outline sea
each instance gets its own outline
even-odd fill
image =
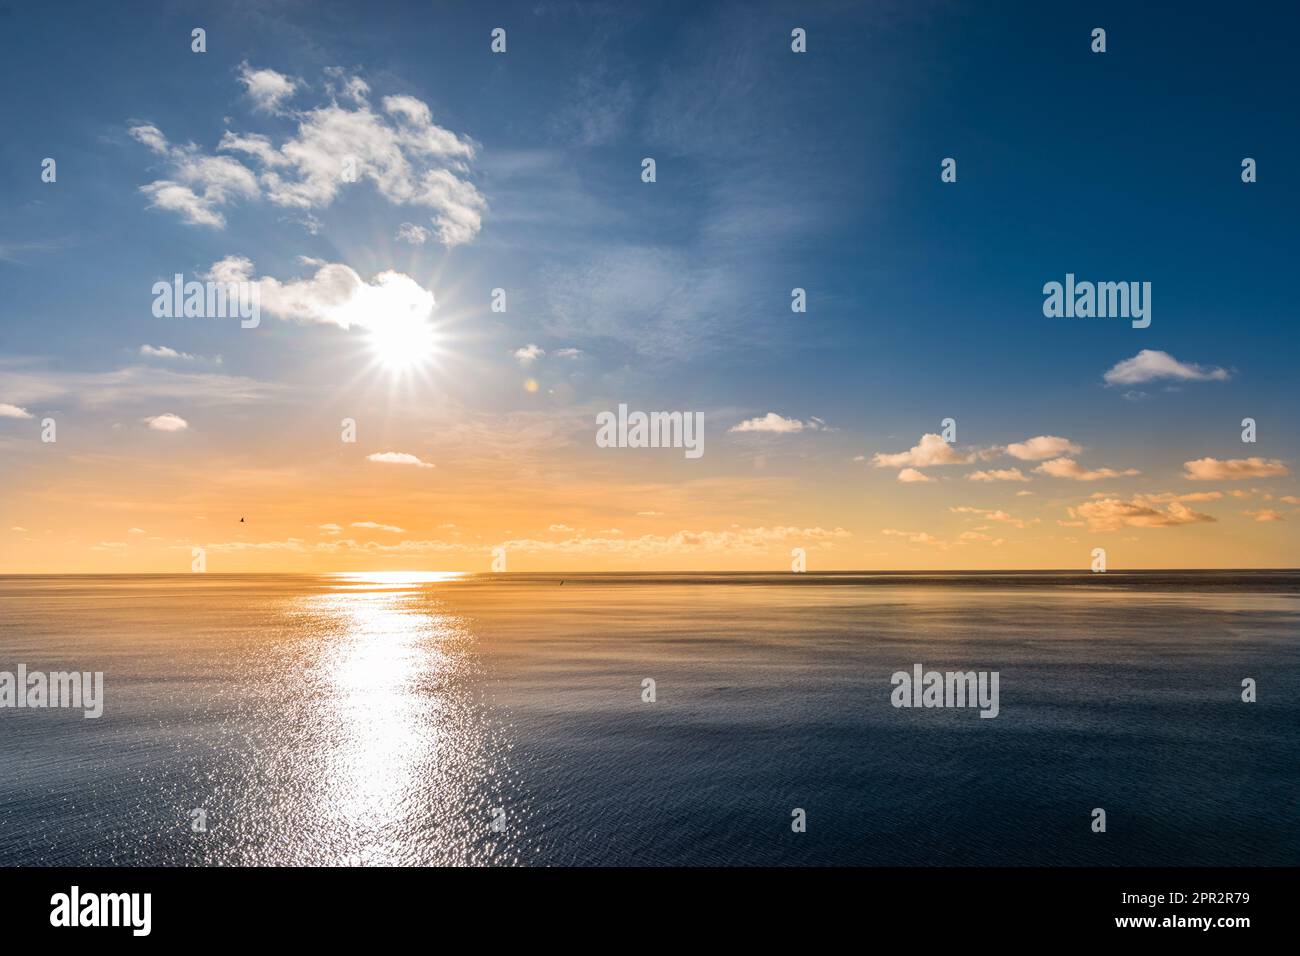
[[[501,574],[409,573],[0,576],[0,672],[103,672],[103,716],[75,708],[0,707],[0,865],[1034,866],[1272,866],[1300,864],[1300,571],[740,574]],[[973,707],[896,707],[894,674],[922,671],[998,673],[997,717]]]

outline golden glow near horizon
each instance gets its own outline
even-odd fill
[[[1110,568],[1294,567],[1297,549],[1286,520],[1260,520],[1259,515],[1289,510],[1285,489],[1247,482],[1244,487],[1121,479],[1126,488],[1098,494],[1096,483],[1042,478],[1007,488],[955,479],[913,484],[854,461],[847,447],[825,453],[811,466],[768,452],[725,460],[726,448],[689,463],[672,450],[594,448],[594,416],[569,408],[495,419],[406,406],[387,415],[358,413],[358,442],[338,440],[339,409],[317,414],[315,423],[280,430],[250,422],[223,430],[218,420],[194,415],[185,433],[124,435],[120,446],[52,450],[39,467],[6,490],[0,572],[189,572],[194,548],[204,549],[208,572],[248,571],[389,573],[489,571],[495,548],[504,548],[506,571],[699,570],[790,571],[792,549],[805,549],[808,570],[1088,568],[1093,547],[1106,547]],[[1177,502],[1174,493],[1199,495],[1206,500]],[[1121,520],[1126,513],[1151,523],[1146,527]]]
[[[1089,569],[1093,548],[1104,547],[1110,568],[1295,567],[1299,550],[1288,520],[1300,503],[1289,464],[1260,456],[1231,459],[1129,443],[1097,451],[1061,436],[999,435],[1006,444],[961,445],[929,432],[917,438],[874,438],[769,414],[744,420],[734,412],[704,411],[707,453],[694,461],[675,448],[597,447],[597,417],[618,404],[580,397],[582,378],[539,369],[540,347],[486,356],[466,312],[428,318],[400,308],[381,322],[368,313],[340,337],[291,329],[312,342],[270,385],[213,372],[76,379],[96,399],[79,414],[61,421],[58,442],[40,442],[35,421],[7,422],[6,449],[24,466],[9,472],[0,506],[0,573],[189,572],[199,550],[207,572],[477,573],[491,570],[497,548],[505,571],[790,571],[794,549],[804,549],[807,570]],[[154,388],[179,387],[192,392],[189,406],[171,406],[146,396],[130,411],[100,407],[133,388],[147,395]],[[32,373],[45,389],[65,387],[57,372]]]

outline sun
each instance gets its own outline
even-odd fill
[[[431,324],[426,320],[412,316],[399,316],[374,324],[370,327],[369,340],[371,348],[379,364],[390,371],[399,372],[413,369],[426,363],[431,359],[437,349],[437,336]]]

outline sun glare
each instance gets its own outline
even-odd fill
[[[401,317],[374,324],[370,329],[370,345],[379,363],[390,371],[405,371],[424,364],[433,356],[437,346],[436,336],[432,326],[426,321],[415,318]]]

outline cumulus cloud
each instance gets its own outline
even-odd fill
[[[1108,386],[1127,385],[1136,385],[1159,380],[1192,381],[1227,381],[1231,374],[1223,368],[1180,362],[1171,355],[1163,351],[1144,349],[1134,356],[1118,363],[1104,374],[1104,381]]]
[[[963,464],[971,462],[975,456],[960,454],[938,434],[926,433],[920,440],[917,445],[907,451],[898,453],[876,453],[872,459],[875,467],[920,467]]]
[[[1284,515],[1273,509],[1263,509],[1256,511],[1252,511],[1248,510],[1242,513],[1253,518],[1258,522],[1275,522],[1284,520]]]
[[[807,422],[796,419],[788,418],[769,411],[766,415],[743,421],[731,427],[728,432],[738,433],[751,432],[781,434],[797,433],[807,430],[829,430],[821,419],[814,417]]]
[[[473,142],[436,124],[428,105],[411,95],[383,96],[377,110],[369,103],[369,87],[358,78],[334,72],[329,88],[335,97],[326,105],[291,114],[297,130],[278,143],[267,135],[224,131],[214,155],[207,155],[195,144],[176,146],[153,124],[131,126],[130,135],[166,160],[169,176],[141,187],[153,206],[178,213],[188,223],[223,229],[226,223],[220,208],[237,199],[265,199],[275,205],[304,212],[326,208],[352,183],[369,182],[382,198],[394,206],[427,210],[434,235],[447,247],[470,242],[479,232],[486,201],[469,177],[478,150]],[[254,70],[244,63],[239,77],[258,109],[282,113],[282,103],[298,88],[298,83],[272,70]],[[243,157],[249,165],[224,153]]]
[[[224,228],[225,218],[218,208],[238,199],[256,199],[260,193],[257,177],[245,165],[230,157],[204,155],[195,144],[173,146],[158,128],[149,124],[140,124],[129,128],[130,135],[164,159],[171,177],[158,180],[140,187],[140,191],[150,198],[150,206],[177,213],[186,223]]]
[[[1034,469],[1035,473],[1039,473],[1053,477],[1084,481],[1092,481],[1141,474],[1137,469],[1128,469],[1121,471],[1109,468],[1103,468],[1092,470],[1085,468],[1073,459],[1061,457],[1045,462]]]
[[[909,467],[901,470],[897,476],[897,480],[904,483],[923,482],[928,482],[934,480],[917,469]]]
[[[29,419],[33,417],[31,413],[25,409],[16,405],[7,403],[0,403],[0,417],[6,418]]]
[[[436,305],[433,293],[404,273],[388,269],[367,282],[352,268],[344,264],[305,260],[307,264],[319,267],[312,277],[283,282],[272,277],[253,278],[253,264],[248,258],[232,256],[213,264],[205,278],[222,283],[239,282],[256,285],[261,309],[274,317],[302,324],[328,324],[347,329],[355,325],[373,329],[382,325],[427,322]]]
[[[1257,478],[1285,476],[1290,474],[1289,468],[1281,460],[1256,457],[1241,459],[1220,460],[1210,457],[1184,462],[1185,473],[1184,477],[1190,480],[1237,480]]]
[[[395,452],[384,452],[380,453],[373,453],[367,456],[367,460],[374,462],[389,464],[408,465],[426,469],[435,468],[434,464],[423,461],[418,457],[409,453]]]
[[[187,421],[175,413],[165,413],[160,415],[147,418],[143,420],[147,427],[153,430],[165,432],[176,432],[185,430],[189,427]]]
[[[1095,499],[1067,510],[1073,518],[1085,520],[1090,530],[1101,531],[1112,531],[1127,527],[1155,528],[1216,521],[1213,517],[1195,511],[1182,502],[1172,501],[1163,510],[1150,500],[1140,496],[1128,501],[1116,498]]]
[[[531,365],[538,359],[546,355],[546,351],[535,344],[530,343],[524,347],[517,349],[513,352],[513,356],[523,367],[527,367]]]
[[[239,67],[239,80],[243,85],[255,108],[265,112],[279,113],[282,102],[291,96],[300,85],[298,81],[270,69],[254,69],[245,61]]]
[[[1036,436],[1007,446],[1007,453],[1018,459],[1028,461],[1039,461],[1049,458],[1078,454],[1082,451],[1082,447],[1065,438],[1054,436]]]

